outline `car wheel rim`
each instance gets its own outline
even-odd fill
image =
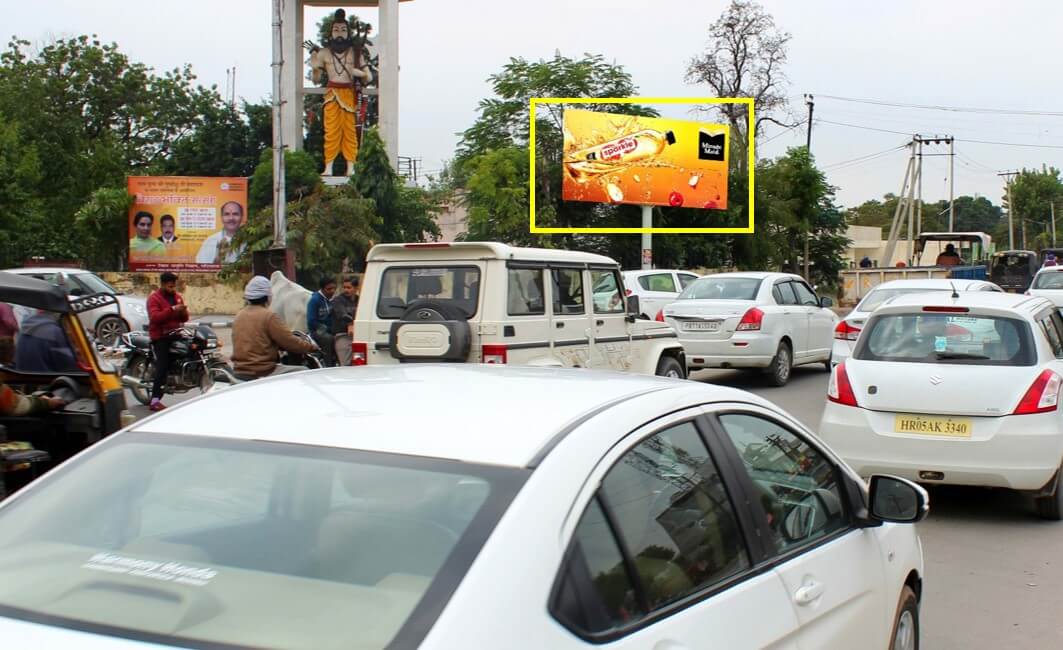
[[[788,349],[784,347],[781,347],[778,353],[778,377],[783,380],[787,379],[790,372],[790,366]]]
[[[103,344],[107,346],[113,345],[120,335],[125,332],[125,328],[123,324],[116,320],[106,320],[98,326],[98,337]]]
[[[898,622],[892,650],[915,650],[915,620],[910,610],[905,610],[902,613]]]
[[[672,378],[680,378],[680,374],[679,373],[676,369],[672,368],[673,369],[669,369],[665,374],[665,377]]]

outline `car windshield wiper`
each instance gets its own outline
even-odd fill
[[[957,352],[936,352],[934,356],[938,359],[981,359],[983,360],[991,358],[981,354],[977,354]]]

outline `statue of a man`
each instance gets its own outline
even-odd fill
[[[331,177],[334,160],[340,152],[347,162],[347,176],[351,176],[358,149],[356,126],[357,103],[356,82],[369,80],[369,72],[357,54],[344,9],[338,9],[334,15],[327,47],[315,51],[311,57],[311,64],[315,78],[327,78],[327,89],[324,99],[324,157],[325,167],[323,174]]]

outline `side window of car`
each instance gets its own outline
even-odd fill
[[[686,289],[686,287],[698,278],[698,276],[690,274],[683,273],[679,273],[678,276],[681,289]]]
[[[719,421],[733,445],[765,512],[766,521],[780,554],[811,543],[848,527],[848,518],[842,497],[836,467],[818,451],[788,429],[762,416],[732,413],[719,416]]]
[[[662,292],[677,292],[674,280],[671,273],[657,273],[653,274],[645,275],[639,277],[638,281],[642,288],[649,291]]]
[[[795,305],[799,304],[796,296],[792,288],[792,283],[788,281],[784,281],[776,284],[773,288],[773,296],[778,304],[783,305]]]
[[[553,313],[560,315],[581,314],[585,313],[583,285],[582,271],[577,269],[552,269]]]
[[[1052,314],[1045,316],[1038,320],[1041,328],[1048,340],[1053,351],[1054,356],[1058,358],[1063,358],[1063,331],[1059,327],[1063,324],[1058,313],[1054,311]]]
[[[689,594],[711,587],[749,567],[750,559],[733,506],[716,467],[695,426],[688,421],[664,430],[638,444],[621,458],[606,474],[596,501],[590,505],[578,524],[567,564],[556,591],[553,609],[559,619],[592,634],[621,626]]]
[[[796,293],[799,304],[806,306],[819,306],[819,301],[815,293],[805,284],[803,282],[793,281],[791,284]]]
[[[545,306],[543,292],[542,269],[508,269],[508,278],[507,311],[509,315],[541,315],[545,313]]]
[[[619,275],[614,271],[591,270],[590,274],[593,294],[593,306],[595,314],[624,313],[626,309],[620,289]]]

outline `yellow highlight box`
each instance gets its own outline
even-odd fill
[[[535,163],[536,139],[535,135],[536,109],[538,104],[732,104],[746,104],[748,112],[748,124],[755,125],[753,98],[663,98],[641,97],[615,98],[555,98],[539,97],[530,99],[530,121],[529,144],[530,179],[529,192],[530,232],[534,234],[638,234],[642,233],[661,234],[754,234],[755,142],[755,138],[749,138],[747,154],[748,158],[747,164],[749,177],[748,192],[748,223],[746,227],[693,227],[687,228],[665,227],[619,227],[615,228],[601,227],[574,228],[570,227],[537,227],[535,217]]]

